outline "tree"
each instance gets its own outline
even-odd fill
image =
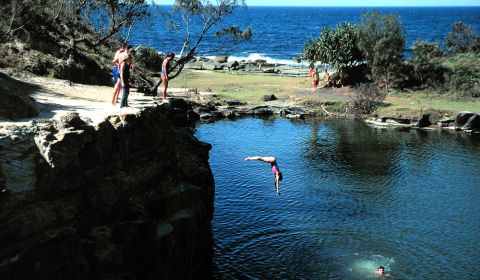
[[[341,77],[346,70],[355,66],[361,62],[363,58],[361,53],[357,46],[357,26],[347,23],[340,23],[335,29],[329,29],[328,27],[324,27],[318,38],[314,40],[310,40],[306,42],[303,50],[300,56],[302,60],[305,60],[314,63],[319,61],[330,64],[339,72]]]
[[[358,45],[364,56],[370,69],[373,80],[388,91],[390,84],[395,85],[400,83],[402,78],[400,75],[404,59],[403,52],[405,44],[405,36],[402,26],[397,15],[383,15],[378,12],[369,12],[362,15],[361,22],[359,26]]]
[[[442,83],[444,79],[443,77],[444,69],[441,65],[439,59],[443,54],[438,43],[433,43],[425,41],[416,41],[414,44],[412,49],[413,55],[410,63],[413,67],[415,73],[419,80],[421,84],[437,87],[439,83]]]
[[[174,63],[169,74],[169,79],[173,79],[181,73],[185,64],[193,59],[197,52],[198,47],[208,32],[223,22],[226,17],[230,15],[238,8],[246,5],[244,0],[218,0],[214,1],[208,0],[176,0],[173,6],[173,12],[181,16],[185,33],[183,46],[178,59]],[[243,40],[247,40],[251,38],[252,34],[251,27],[245,31],[241,31],[239,27],[230,27],[222,28],[216,32],[216,37],[224,37],[230,34],[234,39]],[[162,81],[159,79],[150,89],[151,94],[155,94]],[[196,29],[192,27],[191,23],[197,23]],[[173,25],[180,26],[178,23]]]
[[[115,1],[105,0],[14,0],[3,6],[1,12],[8,15],[0,21],[2,23],[1,36],[8,39],[23,39],[22,35],[26,33],[41,37],[52,37],[48,33],[52,33],[60,39],[55,42],[66,49],[66,57],[76,54],[77,44],[84,43],[90,47],[94,48],[102,44],[147,15],[148,4],[143,0]]]
[[[448,34],[445,38],[445,44],[448,49],[452,52],[458,52],[463,53],[472,51],[478,47],[478,43],[480,39],[480,36],[477,35],[474,30],[462,22],[455,22],[452,26],[452,31],[448,33]]]

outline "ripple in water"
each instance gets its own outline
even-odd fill
[[[212,224],[214,239],[214,277],[220,279],[375,279],[374,270],[382,264],[391,275],[388,279],[480,279],[480,273],[475,268],[480,255],[479,235],[480,221],[480,183],[477,178],[480,167],[480,139],[474,136],[418,131],[403,132],[373,128],[352,121],[334,120],[297,122],[281,119],[248,119],[198,125],[196,133],[198,138],[213,145],[210,155],[210,161],[216,184],[215,211]],[[281,184],[281,196],[276,196],[270,166],[266,163],[243,160],[247,155],[276,156],[284,178]]]

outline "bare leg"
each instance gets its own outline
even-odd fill
[[[115,84],[114,89],[114,91],[112,100],[112,104],[115,105],[118,103],[120,89],[121,89],[120,81],[119,81]]]
[[[253,156],[251,157],[246,157],[245,160],[257,160],[266,162],[270,163],[274,163],[276,162],[276,158],[274,157],[265,157]]]
[[[275,178],[275,182],[276,194],[278,195],[280,194],[279,185],[279,179],[278,174]]]
[[[162,96],[164,102],[167,98],[166,96],[168,85],[168,81],[163,75],[162,77],[162,86],[163,90],[162,91]]]

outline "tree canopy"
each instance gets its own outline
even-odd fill
[[[357,28],[355,25],[348,23],[341,23],[333,29],[326,27],[324,27],[318,38],[314,40],[307,41],[301,55],[301,58],[312,63],[319,62],[331,64],[337,71],[342,71],[346,68],[352,67],[357,63],[361,61],[362,57],[361,53],[357,47]]]
[[[405,45],[405,37],[403,28],[398,17],[394,14],[384,15],[378,12],[370,12],[362,14],[361,22],[359,26],[358,45],[364,56],[371,72],[372,79],[387,90],[390,84],[394,85],[401,79],[398,75],[403,64],[404,60],[403,52]]]

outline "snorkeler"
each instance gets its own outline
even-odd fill
[[[272,172],[273,173],[275,177],[275,182],[274,180],[277,195],[281,194],[280,193],[279,187],[279,183],[282,179],[283,181],[283,176],[279,169],[276,158],[274,157],[264,157],[255,156],[251,157],[246,157],[245,160],[256,160],[266,162],[271,164]]]

